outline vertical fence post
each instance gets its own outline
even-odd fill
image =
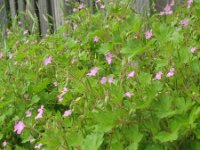
[[[52,6],[52,14],[54,19],[53,20],[54,29],[55,31],[59,28],[58,27],[64,24],[64,11],[63,13],[64,9],[64,1],[62,0],[51,0]]]
[[[11,15],[11,17],[12,21],[15,17],[17,13],[16,12],[16,5],[15,0],[9,0],[9,3]]]
[[[24,16],[23,18],[24,14],[23,14],[25,10],[25,1],[23,0],[18,0],[18,11],[19,19],[22,23],[23,25],[24,23]]]
[[[49,28],[48,15],[48,5],[46,0],[38,0],[38,4],[39,14],[40,25],[41,35],[44,36],[49,32]]]
[[[7,20],[6,9],[5,0],[0,0],[0,19],[1,19],[0,23],[1,21],[0,26],[1,31],[7,24]]]
[[[144,16],[149,14],[150,12],[150,1],[148,0],[135,0],[135,5],[134,3],[135,11],[143,15]]]
[[[26,0],[26,14],[29,14],[27,15],[26,15],[27,21],[28,19],[28,23],[30,26],[29,30],[30,28],[33,33],[35,30],[33,27],[37,26],[36,27],[36,31],[37,30],[38,24],[38,20],[36,16],[35,9],[35,0]]]

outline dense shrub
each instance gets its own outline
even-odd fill
[[[41,38],[37,34],[29,35],[16,25],[9,32],[6,41],[1,47],[0,53],[0,139],[5,149],[31,149],[38,148],[52,150],[58,149],[63,150],[69,149],[86,150],[108,149],[113,150],[171,150],[176,149],[197,150],[200,146],[200,106],[199,88],[200,82],[200,55],[199,51],[200,35],[200,1],[196,0],[188,9],[186,3],[171,14],[155,15],[145,19],[136,14],[127,4],[112,4],[92,15],[85,8],[68,17],[65,25],[57,33]]]

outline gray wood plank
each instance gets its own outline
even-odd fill
[[[136,12],[142,14],[144,16],[150,14],[150,1],[148,0],[135,0],[135,2],[134,7]]]
[[[46,0],[38,0],[38,5],[37,3],[39,11],[39,15],[40,25],[41,35],[44,36],[48,33],[49,33],[49,29],[48,14],[48,5]]]
[[[12,21],[15,17],[17,13],[16,12],[16,5],[15,0],[9,0],[10,11],[11,15],[11,17]]]
[[[35,5],[35,0],[26,0],[26,12],[27,16],[26,14],[26,19],[28,22],[29,26],[29,30],[32,32],[38,31],[38,19],[36,15],[35,8],[36,10]]]
[[[0,23],[0,28],[2,28],[6,27],[7,23],[7,18],[6,7],[5,0],[0,0],[0,20],[1,18]]]
[[[64,9],[64,1],[62,0],[51,0],[52,6],[52,14],[54,19],[53,20],[54,29],[55,31],[59,28],[58,27],[64,24],[64,11],[63,13]]]
[[[24,26],[24,19],[25,5],[25,1],[23,0],[19,0],[17,1],[18,3],[18,9],[19,21],[21,21]]]

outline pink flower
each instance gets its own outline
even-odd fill
[[[84,8],[85,5],[82,3],[81,3],[78,8],[80,9],[80,10]]]
[[[77,8],[73,8],[73,12],[76,12],[77,10]]]
[[[193,3],[193,0],[188,0],[187,3],[187,8],[189,9],[190,8],[192,3]]]
[[[52,56],[48,56],[50,57],[46,58],[45,63],[44,61],[44,65],[47,65],[51,63],[52,61]]]
[[[111,76],[108,80],[108,81],[111,85],[114,81],[114,78],[112,77]]]
[[[105,8],[105,5],[101,4],[100,3],[100,8],[103,9]]]
[[[5,139],[2,144],[3,147],[6,147],[7,143],[7,141]]]
[[[100,3],[101,1],[100,0],[96,0],[96,3]]]
[[[193,47],[189,50],[193,53],[198,49],[195,47]]]
[[[172,67],[168,73],[167,73],[166,77],[170,77],[175,75],[174,74],[175,69],[173,68]]]
[[[70,110],[66,110],[63,115],[65,117],[67,117],[71,115],[72,113],[72,111]]]
[[[172,9],[171,11],[171,6],[167,4],[165,8],[164,9],[166,15],[169,15],[173,13]]]
[[[18,133],[16,134],[21,134],[21,133],[24,129],[25,125],[23,121],[20,121],[16,123],[14,128],[14,132]]]
[[[166,12],[162,11],[161,10],[160,15],[164,15],[165,13]]]
[[[94,42],[98,42],[99,41],[99,37],[97,36],[96,35],[93,39]]]
[[[135,67],[138,66],[138,62],[135,62],[131,65]]]
[[[102,77],[102,79],[100,81],[101,84],[105,84],[107,82],[107,78],[106,77]]]
[[[162,73],[163,75],[162,71],[160,71],[156,74],[155,78],[156,80],[160,80],[162,77]]]
[[[39,119],[40,117],[41,119],[44,111],[44,106],[43,105],[38,109],[38,113],[36,117],[35,116],[35,120]]]
[[[94,67],[94,69],[93,67],[87,75],[88,76],[96,76],[97,71],[98,73],[99,68],[98,67]]]
[[[26,113],[26,117],[28,117],[26,118],[31,117],[32,114],[30,110],[27,110]]]
[[[25,93],[24,96],[25,99],[28,99],[29,98],[29,94],[27,93]]]
[[[127,92],[123,95],[126,97],[130,97],[128,98],[132,97],[133,94],[129,92]]]
[[[33,148],[37,149],[40,149],[42,145],[41,143],[34,146],[36,147]]]
[[[53,82],[53,84],[56,88],[58,84],[57,82]]]
[[[4,53],[0,52],[0,59],[3,58],[3,54]]]
[[[12,59],[14,55],[12,53],[8,55],[9,59]]]
[[[73,24],[73,29],[76,30],[78,26],[77,24]]]
[[[152,29],[149,31],[145,32],[145,36],[147,40],[151,38],[152,36]]]
[[[175,5],[175,1],[173,0],[171,0],[170,7],[171,5],[171,7]]]
[[[106,60],[109,65],[111,64],[112,60],[112,55],[109,51],[106,55]]]
[[[22,25],[22,22],[20,21],[17,22],[19,23],[17,24]]]
[[[127,79],[130,78],[134,77],[135,76],[135,72],[133,71],[129,73]]]
[[[62,91],[62,94],[64,94],[68,92],[68,88],[64,87]]]
[[[57,96],[59,102],[63,101],[63,97],[68,91],[68,90],[65,86],[61,92],[62,93]]]
[[[189,23],[189,20],[187,19],[183,19],[185,20],[182,20],[178,23],[180,24],[184,26],[184,27],[188,27]]]
[[[172,2],[169,6],[168,3],[164,9],[164,11],[162,11],[161,10],[160,15],[165,15],[163,14],[168,15],[169,15],[173,13],[173,10],[172,12],[171,7],[175,4]]]
[[[62,102],[63,100],[63,94],[62,96],[61,94],[57,96],[59,102]]]
[[[26,35],[27,34],[29,30],[24,30],[23,34]]]

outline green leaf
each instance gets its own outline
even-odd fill
[[[101,145],[103,141],[103,135],[105,134],[101,133],[93,133],[91,134],[86,136],[86,137],[81,145],[81,149],[84,150],[98,150]]]

